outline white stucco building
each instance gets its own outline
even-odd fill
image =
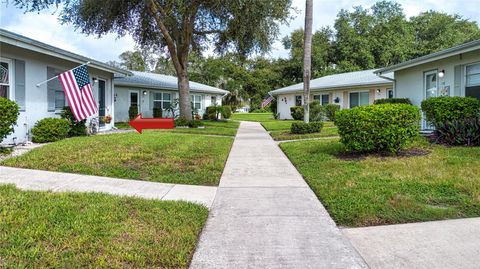
[[[391,98],[394,96],[393,83],[393,77],[388,74],[382,78],[374,74],[375,70],[360,71],[344,73],[326,76],[312,80],[310,81],[311,91],[310,100],[318,100],[323,105],[332,103],[337,104],[343,109],[357,106],[373,104],[375,99]],[[280,119],[292,119],[290,112],[290,107],[303,105],[303,83],[293,85],[272,91],[269,93],[277,99],[277,111]]]
[[[170,107],[179,97],[177,82],[177,77],[153,73],[132,71],[133,75],[115,78],[115,92],[114,96],[115,102],[115,122],[125,122],[129,120],[129,116],[128,112],[131,105],[137,105],[139,113],[143,113],[143,117],[153,117],[153,108],[162,108],[162,116],[171,116],[166,109]],[[223,97],[230,92],[221,89],[190,81],[190,92],[194,110],[201,116],[204,114],[206,107],[214,105],[221,105]]]
[[[99,109],[98,116],[114,115],[114,102],[113,79],[115,74],[129,75],[130,72],[116,68],[92,59],[60,49],[55,47],[14,33],[0,29],[0,63],[2,70],[2,74],[6,74],[0,82],[0,96],[16,101],[20,108],[20,113],[17,123],[14,127],[14,133],[3,139],[2,144],[13,144],[24,143],[30,139],[30,131],[37,121],[49,117],[59,117],[63,107],[67,105],[63,90],[57,78],[37,87],[37,84],[68,70],[90,61],[88,69],[92,83],[93,93]],[[113,127],[113,121],[109,124],[101,124],[101,130],[107,130]]]

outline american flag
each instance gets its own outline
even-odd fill
[[[261,108],[263,108],[270,104],[274,99],[274,97],[270,95],[269,96],[269,97],[262,101],[261,106]]]
[[[85,65],[72,69],[61,74],[58,77],[61,83],[66,97],[71,110],[75,117],[78,122],[94,114],[98,111],[96,103],[93,97],[92,89],[90,83],[88,71],[86,65]]]

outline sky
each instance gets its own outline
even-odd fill
[[[1,0],[0,5],[0,28],[8,30],[51,45],[85,56],[102,61],[118,60],[118,55],[125,51],[135,49],[135,43],[131,36],[119,37],[114,34],[109,34],[99,38],[95,36],[87,36],[77,31],[70,25],[63,25],[58,22],[58,13],[54,9],[37,13],[27,13],[14,7],[9,1]],[[432,10],[439,11],[451,14],[456,13],[467,19],[480,23],[480,0],[465,0],[461,1],[455,0],[397,0],[401,4],[407,17],[416,16],[423,11]],[[319,29],[324,26],[333,26],[337,13],[342,9],[352,10],[354,6],[370,7],[377,1],[373,0],[360,0],[356,1],[344,0],[313,0],[313,30]],[[298,11],[291,14],[296,17],[287,25],[281,25],[279,39],[283,38],[296,29],[304,27],[304,12],[305,0],[292,0],[292,6]],[[283,47],[280,41],[276,41],[272,46],[272,50],[268,56],[275,58],[280,57],[288,57],[288,52]]]

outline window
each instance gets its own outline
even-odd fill
[[[424,86],[426,94],[426,98],[433,97],[437,97],[438,95],[438,90],[437,71],[435,70],[433,71],[431,71],[424,73],[424,81],[425,85]]]
[[[137,106],[138,108],[138,92],[130,92],[130,106]]]
[[[473,97],[479,99],[480,99],[480,63],[475,64],[467,66],[466,69],[466,81],[465,96]]]
[[[302,97],[301,95],[297,95],[296,97],[295,95],[295,106],[301,106],[302,104]]]
[[[387,98],[390,98],[388,99],[393,98],[394,98],[394,96],[393,89],[387,89]]]
[[[4,60],[2,59],[0,63],[0,97],[8,98],[12,97],[10,95],[11,84],[10,86],[11,78],[11,62],[8,60]]]
[[[63,110],[63,107],[67,105],[65,95],[62,87],[59,80],[57,79],[53,79],[47,83],[47,90],[52,92],[54,95],[54,105],[55,111],[59,111]],[[51,67],[47,67],[47,78],[49,79],[53,77],[57,76],[62,73],[62,71],[55,69]]]
[[[198,110],[202,109],[202,96],[200,95],[191,95],[191,100],[193,107],[193,109]]]
[[[361,106],[369,105],[369,92],[351,92],[350,95],[350,108]]]
[[[329,94],[322,94],[320,95],[314,95],[313,97],[314,101],[319,101],[319,103],[323,106],[329,104]]]
[[[216,96],[211,96],[211,105],[216,105]]]
[[[169,108],[171,106],[172,102],[172,95],[171,93],[167,93],[157,92],[158,93],[154,93],[153,103],[155,108],[160,108],[164,110]]]

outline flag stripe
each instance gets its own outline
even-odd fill
[[[269,96],[269,97],[262,101],[261,106],[261,108],[263,108],[269,104],[274,100],[273,96]]]
[[[88,72],[85,66],[82,66],[75,69],[70,70],[63,73],[58,76],[59,80],[60,81],[72,112],[78,122],[88,117],[93,115],[98,112],[98,110],[93,94],[91,86],[89,82]]]

